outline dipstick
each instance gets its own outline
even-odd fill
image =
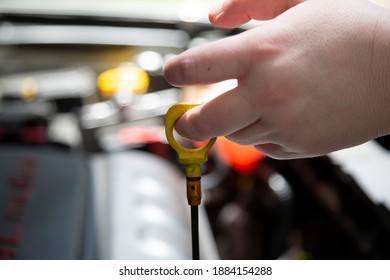
[[[199,239],[199,226],[198,207],[201,202],[201,165],[207,161],[207,155],[209,150],[215,142],[217,138],[212,138],[205,146],[195,149],[186,148],[177,143],[173,135],[174,126],[178,119],[186,112],[192,108],[199,105],[199,103],[177,103],[170,108],[167,113],[166,116],[165,130],[168,141],[172,148],[177,152],[179,163],[185,165],[186,173],[186,181],[187,197],[188,203],[191,207],[191,220],[192,250],[193,260],[200,260]]]

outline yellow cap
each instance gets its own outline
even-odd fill
[[[97,83],[102,96],[106,98],[110,98],[114,96],[118,91],[125,92],[129,92],[129,94],[143,94],[147,92],[149,85],[149,77],[147,73],[142,69],[134,65],[128,65],[124,66],[120,66],[116,68],[110,69],[104,72],[99,75]]]
[[[174,126],[176,122],[184,113],[193,108],[201,104],[199,103],[190,103],[182,102],[175,104],[167,111],[165,125],[165,130],[167,139],[172,148],[177,152],[178,156],[178,161],[186,166],[186,176],[192,178],[201,176],[200,164],[207,162],[208,156],[208,152],[215,142],[217,138],[213,138],[208,141],[206,145],[200,148],[192,149],[186,148],[180,145],[175,139],[173,134]]]
[[[23,80],[21,87],[21,97],[26,101],[30,101],[34,100],[37,96],[38,94],[38,85],[37,81],[33,78],[25,78],[27,79]]]

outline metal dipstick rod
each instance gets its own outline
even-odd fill
[[[202,192],[201,187],[201,165],[207,161],[207,156],[209,150],[215,142],[216,138],[210,139],[206,145],[200,148],[194,149],[185,148],[176,142],[173,134],[174,126],[177,121],[184,113],[201,104],[199,103],[177,103],[169,109],[166,115],[165,130],[168,142],[177,153],[179,163],[185,165],[186,181],[187,197],[188,203],[191,207],[191,224],[192,246],[192,254],[194,260],[200,260],[199,243],[199,228],[198,207],[201,202],[201,196]]]

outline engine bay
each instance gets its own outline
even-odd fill
[[[163,77],[164,62],[191,47],[239,33],[241,29],[229,30],[217,29],[204,22],[186,22],[178,20],[81,15],[0,12],[0,259],[188,259],[189,229],[185,197],[182,193],[183,171],[165,138],[164,121],[166,110],[176,102],[197,98],[203,93],[216,90],[216,85],[185,88],[173,88]],[[233,146],[221,140],[211,152],[209,161],[204,167],[204,203],[201,216],[201,245],[204,259],[386,259],[390,257],[390,216],[387,201],[378,201],[369,195],[363,181],[351,173],[337,154],[310,159],[279,161],[267,158],[250,147]],[[389,162],[390,137],[383,137],[369,143]],[[378,181],[388,183],[387,179],[380,177]]]

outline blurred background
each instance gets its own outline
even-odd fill
[[[194,0],[0,0],[0,259],[191,259],[191,244],[189,210],[186,199],[183,167],[177,164],[176,155],[166,142],[164,129],[165,113],[170,106],[179,101],[206,101],[236,85],[234,81],[196,87],[174,88],[165,81],[162,70],[165,61],[191,47],[243,32],[257,23],[251,23],[236,29],[218,29],[210,25],[207,18],[208,9],[220,1]],[[383,137],[360,146],[312,159],[277,161],[266,157],[251,147],[238,146],[221,137],[210,152],[209,161],[203,167],[202,181],[204,194],[200,215],[201,259],[388,259],[390,255],[390,137]],[[189,147],[197,145],[177,136],[177,141]]]

